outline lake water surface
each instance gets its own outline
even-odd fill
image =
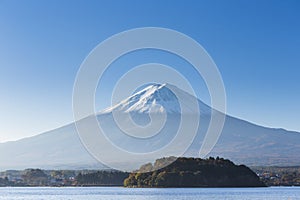
[[[10,200],[14,199],[23,200],[87,200],[95,199],[100,200],[153,200],[200,200],[213,199],[220,200],[218,199],[235,200],[286,200],[300,199],[300,187],[281,187],[259,188],[166,188],[159,189],[155,188],[133,188],[111,187],[63,187],[59,188],[43,187],[30,187],[32,188],[22,187],[18,188],[14,187],[5,187],[0,189],[0,200]]]

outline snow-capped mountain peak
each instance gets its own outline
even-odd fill
[[[165,83],[166,84],[152,84],[137,92],[119,103],[100,112],[101,113],[108,113],[114,111],[130,112],[145,113],[164,113],[162,112],[171,113],[181,113],[183,109],[185,112],[192,113],[196,113],[195,109],[195,102],[199,104],[201,112],[205,112],[206,113],[210,112],[210,108],[202,102],[195,97],[173,85]],[[180,104],[179,98],[185,104],[181,105]]]

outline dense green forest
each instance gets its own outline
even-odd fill
[[[149,163],[141,167],[140,170],[130,174],[128,178],[124,182],[124,186],[129,187],[263,187],[265,185],[253,171],[244,165],[236,165],[230,161],[219,157],[215,158],[202,159],[198,158],[179,158],[174,162],[166,167],[158,170],[159,166],[163,166],[168,158],[158,159],[153,165]],[[149,170],[153,169],[153,172],[143,173],[145,169]]]
[[[123,186],[124,179],[128,177],[129,173],[118,171],[99,171],[97,172],[85,174],[79,173],[76,178],[77,182],[77,185],[90,186]]]

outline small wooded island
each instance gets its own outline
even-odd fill
[[[124,180],[124,186],[127,187],[264,187],[266,186],[253,171],[244,165],[236,165],[229,160],[217,157],[216,159],[211,157],[207,159],[193,158],[189,158],[180,157],[176,161],[164,168],[156,170],[154,169],[160,168],[169,158],[157,159],[153,166],[151,163],[144,165],[137,171],[129,175],[129,177]],[[151,170],[155,170],[156,171],[144,173],[143,172]]]

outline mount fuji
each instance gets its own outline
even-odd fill
[[[180,89],[173,85],[169,84],[153,84],[137,92],[133,95],[127,98],[114,106],[108,108],[98,113],[100,114],[109,113],[115,111],[119,111],[128,113],[132,112],[141,113],[159,113],[166,112],[171,114],[173,113],[182,114],[182,110],[184,110],[188,113],[192,114],[195,113],[192,106],[195,106],[195,100],[200,104],[201,113],[206,113],[206,114],[210,113],[210,108],[200,100],[188,93]],[[179,104],[178,99],[184,99],[184,105],[183,103],[184,108],[181,108]],[[173,91],[177,92],[175,95]]]
[[[154,150],[166,144],[173,138],[181,119],[180,115],[189,115],[192,122],[194,116],[198,113],[194,110],[196,102],[199,109],[200,121],[196,136],[184,156],[198,156],[199,150],[209,123],[215,110],[192,95],[170,84],[152,84],[115,105],[97,113],[96,117],[109,138],[118,146],[131,151],[143,153]],[[227,158],[237,163],[241,163],[249,165],[286,165],[300,165],[300,133],[285,130],[263,127],[222,113],[225,118],[224,128],[218,141],[208,156],[218,156]],[[0,143],[0,170],[33,168],[56,169],[92,169],[105,167],[89,154],[81,142],[74,122],[60,128],[37,135],[32,137],[10,142]],[[162,128],[159,133],[145,142],[125,136],[115,123],[113,116],[113,112],[129,114],[134,122],[141,126],[147,125],[151,120],[151,116],[160,115],[164,115],[167,119],[165,125],[167,127]],[[122,158],[116,161],[121,165],[125,165],[128,163],[122,163]],[[105,149],[101,149],[103,154],[111,154]],[[182,104],[177,100],[181,98]],[[123,124],[128,124],[125,119]]]

